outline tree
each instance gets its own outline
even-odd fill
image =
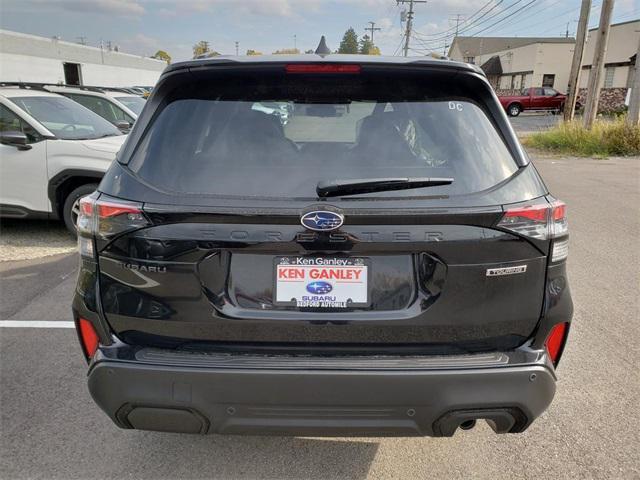
[[[360,40],[359,43],[359,52],[360,54],[369,55],[371,50],[374,48],[374,45],[370,38],[366,33]]]
[[[374,46],[371,47],[368,54],[371,55],[381,55],[381,53],[380,48],[374,45]]]
[[[209,42],[204,40],[201,40],[193,46],[193,58],[195,58],[201,55],[207,54],[211,52],[210,48],[209,47]]]
[[[345,33],[339,47],[338,52],[342,54],[357,54],[359,49],[358,38],[356,32],[351,26]]]
[[[171,57],[167,52],[162,50],[158,50],[152,57],[153,58],[166,61],[167,65],[171,63]]]
[[[287,55],[296,54],[300,54],[300,50],[296,48],[290,48],[288,49],[283,49],[273,52],[274,55],[283,54],[289,54]]]
[[[262,52],[251,49],[249,49],[246,51],[246,55],[249,56],[257,56],[262,55]]]

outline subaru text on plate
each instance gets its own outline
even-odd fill
[[[94,194],[82,200],[79,220],[81,264],[73,310],[80,341],[89,364],[88,385],[95,402],[121,428],[198,433],[317,435],[409,435],[450,436],[485,419],[497,433],[522,432],[548,407],[555,393],[556,368],[567,338],[573,308],[566,276],[568,235],[565,205],[550,194],[516,139],[502,108],[481,70],[470,65],[437,59],[329,55],[218,57],[173,64],[164,72],[121,152]],[[288,121],[264,111],[263,104],[282,105]]]

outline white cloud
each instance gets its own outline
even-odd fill
[[[224,0],[184,0],[177,2],[170,0],[151,0],[148,4],[149,6],[160,4],[164,5],[157,13],[164,15],[174,15],[198,13],[208,13],[222,10],[229,11],[230,10],[237,14],[255,16],[269,16],[288,17],[301,16],[308,12],[316,12],[322,3],[327,3],[322,0],[307,0],[303,1],[289,0],[246,0],[242,1]]]
[[[30,4],[32,8],[42,9],[44,7],[50,10],[58,11],[63,10],[73,12],[105,14],[127,16],[139,16],[145,14],[145,9],[138,0],[94,0],[90,1],[82,0],[22,0],[20,3],[22,8],[28,9]]]

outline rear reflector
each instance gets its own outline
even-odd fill
[[[292,74],[307,74],[311,73],[334,74],[357,74],[361,72],[361,66],[356,64],[301,64],[287,64],[285,68],[287,73]]]
[[[82,345],[84,351],[87,358],[92,358],[96,351],[98,347],[99,341],[97,334],[92,324],[87,320],[83,318],[79,318],[77,325],[78,325],[79,335]]]
[[[554,326],[546,340],[545,345],[550,358],[555,365],[558,361],[566,339],[568,323],[560,323]]]
[[[557,262],[565,259],[568,257],[569,243],[568,238],[563,240],[557,241],[557,240],[553,242],[552,251],[551,262]]]

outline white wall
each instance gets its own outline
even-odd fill
[[[640,39],[640,20],[611,26],[605,57],[605,65],[608,63],[626,63],[636,53]],[[592,30],[588,33],[582,65],[592,65],[595,49],[596,38],[597,30]],[[629,66],[622,66],[620,67],[615,67],[613,87],[619,88],[623,88],[627,87],[627,82]],[[590,69],[582,69],[580,75],[580,80],[579,84],[580,88],[587,88]],[[603,86],[605,76],[603,71],[601,78],[601,87]]]
[[[112,86],[154,85],[166,66],[165,62],[145,57],[76,44],[59,40],[0,30],[0,81],[12,81],[65,83],[63,66],[65,62],[81,64],[83,85]]]
[[[0,81],[17,81],[43,83],[65,83],[63,61],[55,59],[12,54],[0,53]],[[154,71],[125,67],[85,63],[81,63],[81,72],[84,85],[105,86],[111,86],[115,87],[139,85],[155,85],[162,71]]]

